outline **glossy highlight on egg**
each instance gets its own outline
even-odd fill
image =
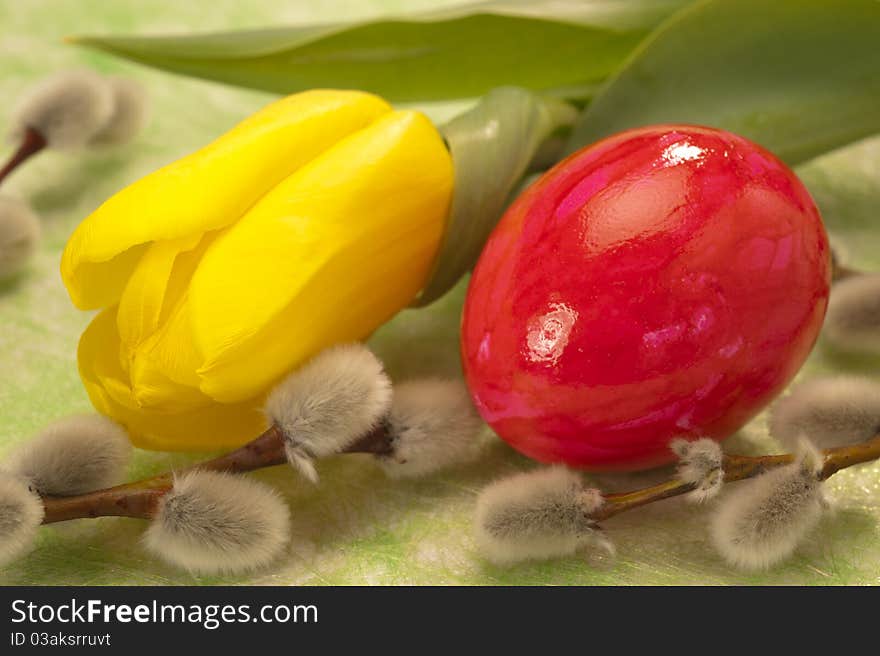
[[[668,444],[675,437],[724,439],[741,427],[781,391],[805,361],[817,337],[828,303],[830,265],[828,241],[819,212],[802,183],[784,163],[756,144],[729,132],[697,126],[665,125],[635,129],[612,136],[574,154],[551,169],[519,197],[495,228],[473,273],[463,313],[461,349],[466,380],[480,414],[505,441],[535,460],[594,470],[632,470],[661,465],[674,459]]]

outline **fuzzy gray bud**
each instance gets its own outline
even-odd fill
[[[584,487],[580,477],[575,472],[556,466],[514,475],[491,484],[479,495],[475,518],[475,536],[478,547],[487,559],[498,565],[507,565],[530,559],[544,559],[571,555],[584,545],[597,544],[608,550],[613,549],[589,515],[604,504],[603,497],[598,490]]]
[[[119,77],[111,77],[106,80],[113,95],[113,109],[105,124],[95,133],[89,141],[89,145],[103,146],[124,144],[134,138],[145,126],[149,118],[149,103],[145,89],[138,83],[130,79]]]
[[[823,449],[860,443],[872,438],[880,431],[880,383],[867,378],[855,376],[827,376],[809,380],[794,386],[788,395],[776,401],[770,411],[769,426],[771,435],[792,452],[797,448],[800,439],[804,437],[816,446]]]
[[[467,389],[461,381],[425,379],[406,382],[394,387],[388,425],[392,443],[392,453],[377,458],[388,476],[399,478],[426,476],[443,469],[472,462],[479,456],[485,443],[480,435],[483,424],[470,399]]]
[[[11,277],[19,273],[34,254],[39,243],[41,232],[41,228],[39,219],[33,210],[23,201],[4,195],[0,197],[0,281]]]
[[[835,283],[832,289],[828,307],[822,329],[823,338],[837,348],[846,351],[867,351],[872,352],[880,350],[880,274],[865,274],[850,276]]]
[[[17,446],[3,463],[3,468],[15,473],[29,480],[40,493],[46,495],[74,495],[112,486],[121,483],[132,449],[126,433],[122,427],[111,420],[99,415],[79,415],[65,418],[49,425],[32,439]]]
[[[387,415],[392,399],[391,385],[381,363],[371,351],[361,344],[350,344],[329,348],[319,354],[276,386],[267,399],[266,413],[270,421],[280,428],[285,437],[288,460],[311,480],[318,480],[312,459],[326,457],[340,452],[377,426]]]
[[[821,466],[821,456],[813,449],[804,444],[802,454],[798,462],[771,471],[741,483],[721,500],[711,521],[711,535],[714,544],[726,561],[739,568],[750,570],[766,569],[788,558],[818,522],[823,508],[821,482],[818,476]]]
[[[289,511],[273,488],[244,476],[218,472],[194,470],[176,479],[172,490],[163,496],[157,513],[143,537],[148,550],[173,565],[198,573],[238,573],[262,567],[272,561],[281,553],[289,538]]]
[[[57,74],[42,81],[25,95],[13,113],[10,139],[17,142],[22,140],[27,129],[31,128],[40,134],[50,148],[69,149],[84,146],[106,125],[112,114],[114,105],[113,92],[106,80],[94,72],[83,70]]]
[[[44,507],[36,492],[28,484],[26,480],[0,471],[0,566],[3,566],[20,556],[32,545],[44,516]]]
[[[689,500],[700,503],[716,496],[721,489],[724,479],[722,450],[718,442],[709,438],[703,438],[693,441],[678,438],[670,443],[670,447],[680,460],[677,469],[677,478],[696,486],[688,495]]]

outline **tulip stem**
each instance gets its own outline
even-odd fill
[[[284,437],[280,429],[273,425],[254,440],[231,452],[175,472],[167,472],[142,480],[84,494],[64,497],[42,496],[45,514],[42,524],[47,524],[76,519],[116,516],[149,519],[155,515],[162,497],[172,489],[175,475],[198,469],[203,470],[241,473],[287,463],[284,447]],[[367,453],[377,455],[386,455],[392,452],[391,438],[386,425],[382,423],[346,448],[342,453]]]
[[[47,143],[44,137],[37,131],[31,127],[27,127],[24,133],[22,141],[19,147],[13,154],[4,166],[0,170],[0,184],[19,166],[31,157],[46,147]]]
[[[604,504],[589,516],[597,521],[604,520],[626,511],[687,493],[695,489],[696,484],[673,479],[650,487],[633,491],[606,495]],[[821,480],[825,480],[842,469],[880,458],[880,433],[870,440],[858,444],[833,448],[822,451],[823,466],[819,476]],[[734,482],[754,477],[776,468],[791,464],[796,460],[793,454],[756,456],[725,455],[722,464],[725,482]]]

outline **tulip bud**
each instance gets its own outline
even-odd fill
[[[264,429],[261,409],[267,393],[278,380],[327,346],[364,339],[412,300],[425,283],[439,247],[452,190],[453,164],[437,130],[421,113],[393,110],[378,97],[361,92],[320,90],[296,94],[273,103],[208,146],[145,177],[109,199],[75,230],[62,256],[62,276],[74,303],[82,309],[104,308],[83,334],[78,351],[80,374],[95,408],[125,425],[138,447],[174,450],[213,449],[240,445]]]

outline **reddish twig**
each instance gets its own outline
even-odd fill
[[[66,497],[43,496],[45,515],[42,524],[47,524],[74,519],[108,516],[121,516],[147,519],[154,515],[161,497],[172,488],[174,476],[194,469],[240,473],[287,463],[284,447],[284,437],[278,426],[273,426],[255,439],[236,450],[207,461],[195,464],[177,472],[169,472],[138,481],[85,494]],[[346,449],[344,453],[369,453],[382,456],[391,452],[391,439],[386,426],[382,424],[374,430],[360,438]]]
[[[0,168],[0,184],[19,166],[31,157],[45,148],[47,144],[46,140],[39,132],[29,126],[24,133],[23,139],[19,147],[2,168]]]
[[[161,497],[172,488],[174,473],[168,472],[147,479],[86,494],[68,497],[44,497],[45,517],[42,523],[46,524],[73,519],[107,516],[123,516],[147,519],[154,515]],[[182,473],[195,469],[232,472],[246,472],[285,463],[284,438],[280,430],[274,426],[252,441],[234,451],[205,462],[195,464],[177,473]],[[644,489],[606,495],[604,505],[590,516],[599,522],[626,511],[693,491],[695,484],[673,479]],[[841,469],[880,458],[880,434],[869,441],[859,444],[829,449],[822,452],[824,465],[820,475],[823,481]],[[725,454],[723,461],[724,478],[727,483],[751,478],[773,469],[795,462],[795,456],[787,454],[755,457]],[[391,440],[386,427],[381,424],[377,429],[359,439],[347,449],[345,453],[367,453],[382,455],[391,453]]]
[[[594,519],[600,521],[635,508],[690,492],[695,488],[695,484],[673,479],[654,486],[634,491],[607,495],[603,506],[590,516]],[[822,451],[823,465],[820,477],[823,481],[840,470],[851,466],[880,458],[880,434],[866,442],[854,445],[839,447]],[[725,455],[722,464],[725,482],[733,482],[755,477],[767,471],[795,462],[795,456],[790,454],[753,457],[736,455]]]

